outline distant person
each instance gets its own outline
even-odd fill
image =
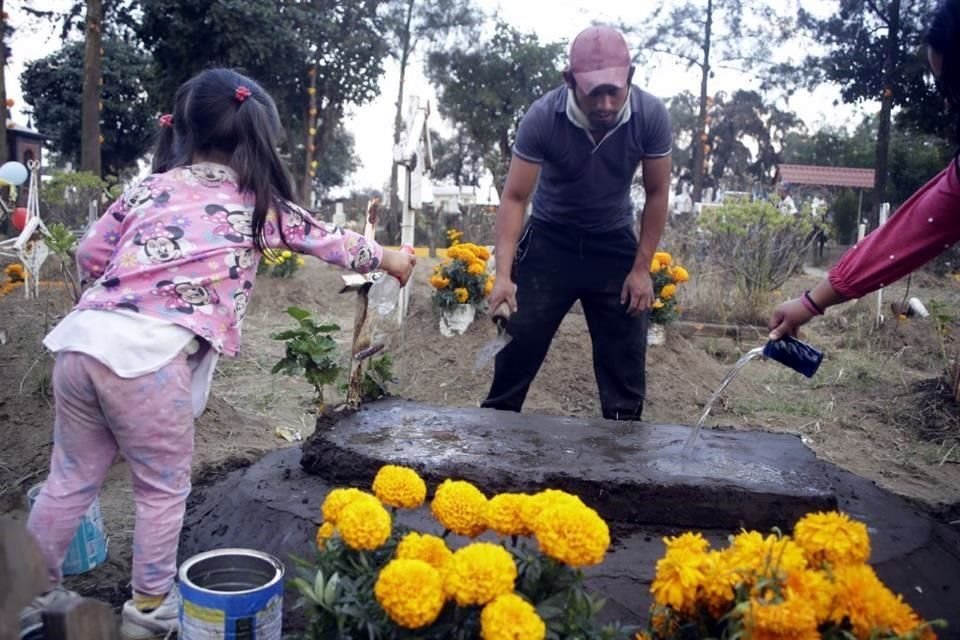
[[[660,99],[632,84],[634,72],[630,50],[622,34],[610,26],[595,26],[580,32],[570,47],[568,69],[562,74],[566,83],[543,96],[530,107],[519,126],[496,222],[497,277],[488,302],[494,313],[504,302],[512,312],[507,331],[513,338],[497,356],[493,382],[483,407],[519,412],[560,323],[575,302],[580,300],[593,344],[593,362],[604,418],[636,421],[641,416],[645,394],[645,359],[649,311],[655,299],[649,270],[667,218],[671,171],[672,132],[668,113]],[[640,217],[639,239],[629,189],[641,165],[646,200]],[[524,212],[532,196],[532,217],[524,227]]]
[[[230,70],[211,68],[182,85],[176,97],[174,114],[162,116],[153,172],[109,208],[78,246],[77,257],[83,280],[89,286],[75,308],[43,341],[56,356],[53,378],[55,401],[54,443],[49,475],[29,516],[28,529],[38,541],[54,588],[31,605],[21,617],[22,637],[42,637],[42,609],[74,595],[61,588],[61,565],[81,518],[95,498],[118,452],[122,453],[131,469],[136,516],[133,545],[132,599],[123,606],[121,632],[128,639],[163,637],[178,631],[179,596],[175,586],[177,549],[190,487],[195,417],[203,413],[218,356],[235,357],[241,345],[241,330],[254,285],[258,264],[265,253],[290,249],[360,273],[382,268],[406,284],[416,259],[323,222],[295,204],[290,177],[276,150],[282,130],[274,101],[256,82]]]
[[[939,174],[907,200],[890,220],[846,253],[823,281],[810,291],[777,307],[769,320],[772,339],[796,334],[799,328],[830,307],[865,295],[894,282],[925,264],[960,240],[960,165],[958,156]],[[926,38],[930,68],[945,99],[945,106],[951,113],[960,115],[960,0],[944,0],[934,13]]]

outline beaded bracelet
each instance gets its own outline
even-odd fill
[[[812,298],[809,291],[805,291],[801,299],[805,306],[809,311],[815,315],[824,315],[824,311]]]

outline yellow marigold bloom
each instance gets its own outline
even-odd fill
[[[822,512],[807,515],[796,524],[793,537],[805,552],[811,565],[820,566],[826,563],[832,566],[865,563],[869,558],[871,549],[869,535],[865,524],[851,519],[845,513],[833,512]]]
[[[869,565],[841,565],[834,569],[835,595],[830,619],[835,621],[847,618],[852,626],[854,635],[859,638],[876,637],[876,631],[881,636],[891,632],[897,635],[904,635],[917,628],[922,622],[909,606],[903,602],[901,596],[893,594],[880,580]]]
[[[451,281],[447,278],[439,275],[433,275],[430,279],[430,283],[434,288],[439,289],[444,289],[448,287]]]
[[[373,482],[372,488],[375,495],[383,504],[397,508],[414,509],[422,506],[426,497],[426,485],[422,478],[412,469],[394,465],[384,465],[377,473]]]
[[[670,283],[663,286],[660,292],[660,298],[664,300],[668,300],[674,297],[678,287],[674,284]]]
[[[793,572],[787,576],[785,581],[786,597],[790,599],[802,600],[808,603],[814,614],[817,624],[828,622],[832,610],[834,590],[834,585],[824,572],[812,570]]]
[[[485,265],[481,262],[473,262],[468,268],[468,273],[472,275],[479,276],[484,274],[486,270]]]
[[[388,615],[397,625],[409,629],[418,629],[429,625],[436,621],[443,608],[445,601],[440,573],[434,567],[420,560],[406,559],[396,559],[391,561],[381,570],[374,587],[374,593],[378,602]]]
[[[513,558],[507,550],[496,544],[480,542],[471,544],[459,549],[445,565],[442,571],[444,590],[447,596],[455,600],[459,606],[485,605],[499,596],[513,591],[517,574],[516,566]]]
[[[291,258],[293,254],[290,250],[283,250],[281,256],[286,259],[287,259]]]
[[[607,523],[592,508],[573,504],[555,504],[544,509],[537,518],[534,530],[536,539],[543,553],[552,558],[575,568],[595,565],[601,563],[610,545],[610,535]]]
[[[530,495],[505,493],[494,496],[487,505],[486,520],[488,528],[502,536],[528,536],[533,533],[524,519],[524,505],[533,499]]]
[[[490,277],[492,278],[488,278],[484,285],[483,294],[485,297],[489,296],[492,291],[494,284],[494,278]]]
[[[366,500],[360,499],[346,506],[341,513],[337,525],[344,543],[351,548],[357,550],[376,550],[386,542],[391,532],[391,517],[385,508],[376,500]]]
[[[489,249],[485,246],[476,246],[475,255],[481,260],[485,262],[491,257],[491,253]]]
[[[317,529],[316,542],[318,549],[322,551],[325,547],[328,540],[332,538],[336,533],[336,529],[334,524],[330,522],[325,522]]]
[[[703,581],[700,587],[699,597],[714,617],[718,619],[732,608],[735,598],[735,590],[740,581],[739,575],[728,566],[726,552],[708,551],[704,557],[700,566],[703,576]]]
[[[297,266],[301,267],[305,265],[305,261],[303,257],[301,256],[297,256],[296,261]]]
[[[660,298],[656,298],[652,306],[653,309],[660,309],[664,307],[665,305]]]
[[[543,640],[546,635],[546,626],[532,605],[516,594],[508,593],[498,597],[484,607],[481,613],[481,640]]]
[[[414,559],[426,562],[438,570],[442,568],[453,555],[442,538],[433,535],[410,532],[399,543],[395,555],[399,559]]]
[[[662,269],[664,267],[669,267],[673,261],[672,257],[669,253],[665,252],[656,252],[654,255],[654,259],[660,263]]]
[[[750,582],[759,575],[787,575],[792,572],[807,569],[807,564],[804,552],[793,540],[786,536],[779,538],[775,535],[763,536],[759,532],[751,531],[736,535],[727,553],[729,554],[728,563],[731,569],[739,573],[745,581]]]
[[[323,520],[336,525],[342,511],[347,505],[359,500],[370,500],[376,502],[376,498],[369,494],[358,489],[352,488],[339,488],[331,491],[326,497],[321,508]]]
[[[661,265],[659,261],[655,258],[654,258],[651,263],[651,267],[650,269],[651,273],[658,273],[661,269]]]
[[[651,591],[657,604],[670,607],[679,613],[690,613],[694,610],[699,586],[705,581],[702,567],[706,554],[682,548],[673,551],[669,551],[657,562],[655,578],[651,586]]]
[[[456,300],[460,303],[466,303],[469,297],[469,291],[465,288],[459,287],[454,289],[454,293]]]
[[[24,280],[25,267],[19,263],[12,263],[5,268],[5,273],[11,282],[19,282]]]
[[[445,528],[459,535],[470,537],[475,537],[486,531],[486,519],[487,499],[482,492],[469,482],[446,479],[437,489],[431,507],[432,513]]]
[[[663,540],[668,552],[673,550],[684,549],[696,553],[705,553],[709,550],[710,544],[700,533],[694,532],[685,532],[679,536],[671,537],[664,537]]]
[[[674,282],[679,283],[683,283],[688,282],[690,277],[688,271],[683,267],[679,266],[675,266],[672,271],[672,275]]]
[[[579,497],[561,490],[548,489],[531,496],[530,500],[524,502],[521,506],[521,514],[526,528],[532,531],[536,530],[537,522],[540,515],[546,508],[559,504],[564,504],[583,507],[586,506]]]
[[[744,618],[745,633],[743,637],[746,640],[820,640],[820,635],[813,610],[802,600],[787,600],[772,605],[752,598]]]

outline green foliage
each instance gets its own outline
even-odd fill
[[[313,561],[297,560],[297,574],[292,583],[300,597],[299,605],[305,608],[309,617],[305,640],[344,640],[368,637],[384,640],[474,640],[479,639],[481,607],[459,607],[449,601],[437,621],[427,628],[411,631],[401,629],[391,621],[375,599],[373,588],[380,570],[393,558],[398,543],[409,530],[397,525],[384,547],[372,552],[350,550],[337,535],[327,541]],[[602,625],[596,620],[606,601],[592,595],[584,585],[582,572],[557,563],[522,542],[507,549],[514,555],[518,571],[515,591],[532,602],[547,626],[547,639],[588,638],[599,640],[628,640],[636,630],[619,624]]]
[[[134,169],[134,162],[147,151],[155,131],[154,114],[148,105],[146,87],[144,83],[149,67],[149,58],[136,45],[105,33],[104,42],[101,130],[104,140],[101,148],[104,175],[124,175]],[[81,105],[84,71],[84,41],[68,41],[60,50],[28,64],[21,77],[25,102],[32,108],[38,129],[50,138],[50,146],[66,160],[79,164],[81,144]]]
[[[62,222],[56,222],[47,226],[47,233],[45,240],[48,247],[59,258],[62,277],[75,302],[79,302],[80,292],[78,284],[80,277],[76,270],[76,258],[75,251],[78,239]]]
[[[361,402],[371,402],[389,396],[388,385],[397,382],[393,369],[394,361],[388,354],[379,358],[371,360],[369,365],[364,372],[361,384]]]
[[[331,323],[319,325],[314,322],[310,313],[300,308],[291,306],[285,311],[297,322],[298,327],[270,335],[272,339],[285,342],[286,348],[284,357],[276,363],[271,372],[275,374],[280,373],[291,376],[303,376],[316,389],[318,409],[324,409],[324,387],[334,384],[344,369],[337,359],[337,345],[332,334],[340,330],[338,325]]]
[[[783,285],[801,266],[812,239],[813,224],[809,210],[792,215],[781,212],[774,202],[760,200],[752,201],[741,200],[726,203],[719,207],[705,209],[699,223],[709,235],[709,252],[712,260],[732,277],[742,303],[748,310],[759,311],[766,305],[770,293]]]
[[[486,168],[492,172],[498,187],[503,186],[511,153],[511,144],[521,117],[533,102],[562,82],[560,73],[565,47],[562,43],[542,43],[536,35],[521,33],[502,21],[497,21],[493,37],[485,41],[476,42],[472,48],[432,52],[428,59],[428,77],[438,89],[440,114],[463,127],[476,147],[476,154],[483,157]]]
[[[87,222],[90,202],[99,202],[104,194],[108,192],[109,183],[90,172],[53,171],[40,183],[40,203],[43,208],[43,216],[46,221],[60,221],[72,227],[83,227]]]
[[[435,131],[431,131],[434,160],[432,175],[436,180],[450,182],[457,186],[478,186],[485,169],[482,150],[471,138],[463,124],[458,124],[450,138],[445,138]]]
[[[291,250],[282,250],[284,251],[264,255],[258,264],[257,275],[269,274],[271,277],[284,278],[292,278],[296,273],[304,264],[304,258],[299,255],[295,255]]]

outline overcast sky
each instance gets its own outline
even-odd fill
[[[621,0],[514,0],[502,3],[498,0],[477,0],[478,5],[489,14],[496,12],[519,30],[536,32],[542,40],[568,42],[581,30],[595,20],[641,25],[653,10],[654,2],[625,3]],[[362,165],[351,179],[351,187],[367,187],[382,188],[389,176],[391,156],[393,111],[398,79],[398,68],[392,61],[388,61],[386,74],[381,81],[381,96],[372,103],[350,111],[346,125],[356,138],[356,151]],[[69,0],[7,0],[5,7],[16,30],[12,43],[14,58],[9,62],[6,79],[8,96],[15,100],[14,120],[25,122],[19,79],[26,63],[55,51],[61,44],[58,32],[49,27],[29,24],[37,20],[25,16],[20,9],[27,5],[38,8],[63,7]],[[824,86],[812,94],[800,94],[793,97],[788,106],[798,114],[814,130],[823,124],[850,124],[859,119],[860,110],[843,105],[833,106],[840,96],[835,87]],[[652,68],[639,68],[635,81],[649,91],[665,98],[686,90],[697,92],[699,85],[699,75],[665,59]],[[408,94],[434,101],[436,95],[424,77],[421,60],[415,60],[408,72]],[[710,87],[711,93],[752,86],[750,78],[738,72],[719,70]],[[781,58],[800,58],[803,54],[803,44],[793,43],[780,50]],[[830,0],[802,0],[804,7],[826,10],[833,4]],[[790,3],[783,0],[772,0],[785,9]],[[433,128],[446,129],[441,123],[433,123]]]

